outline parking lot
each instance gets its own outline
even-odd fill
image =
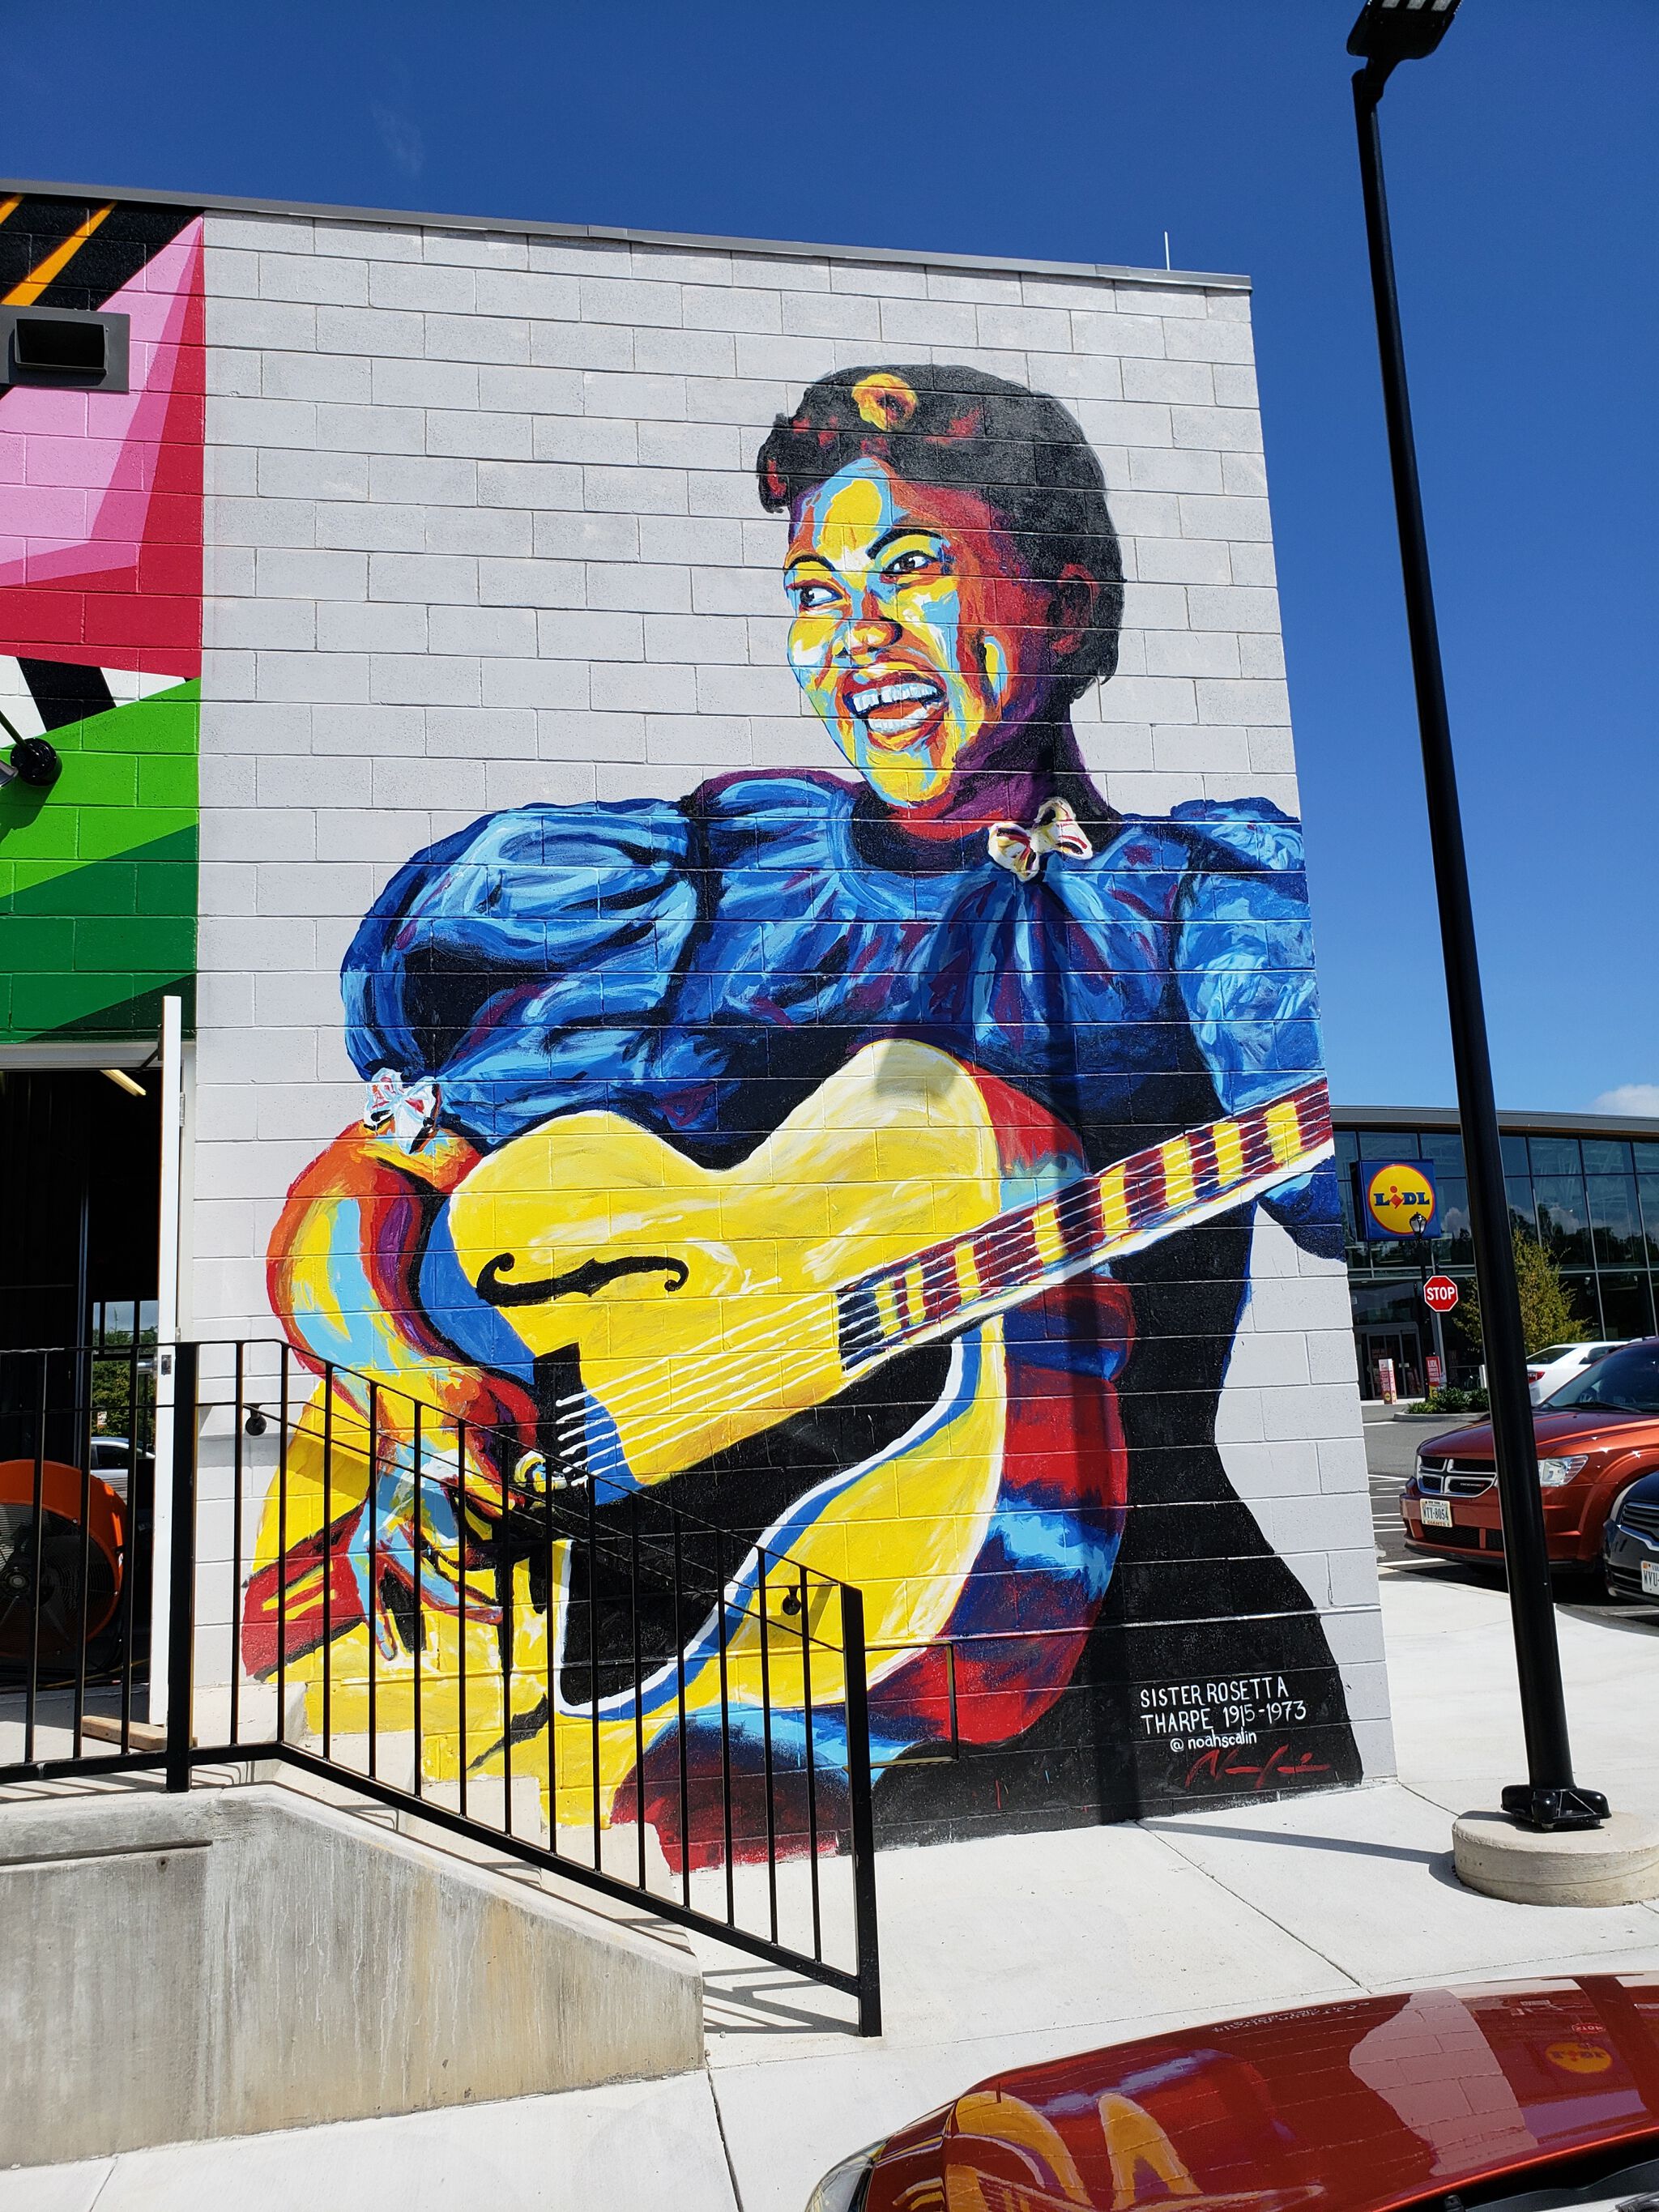
[[[1490,1589],[1502,1585],[1498,1569],[1475,1566],[1461,1559],[1428,1559],[1407,1550],[1397,1501],[1401,1489],[1412,1473],[1417,1451],[1427,1440],[1469,1425],[1470,1416],[1447,1419],[1397,1418],[1391,1409],[1369,1402],[1363,1408],[1372,1513],[1381,1577],[1406,1575],[1442,1583]],[[1587,1576],[1562,1575],[1557,1585],[1558,1609],[1637,1632],[1659,1636],[1659,1607],[1605,1601]]]

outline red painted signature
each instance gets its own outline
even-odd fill
[[[1276,1746],[1259,1765],[1248,1763],[1218,1748],[1204,1753],[1188,1771],[1182,1786],[1190,1789],[1201,1779],[1218,1784],[1222,1779],[1251,1780],[1254,1789],[1260,1791],[1273,1780],[1297,1781],[1331,1771],[1328,1763],[1316,1760],[1310,1750],[1292,1761],[1288,1743]]]

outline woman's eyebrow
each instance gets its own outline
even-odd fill
[[[878,559],[894,541],[903,538],[919,535],[934,539],[947,546],[950,542],[948,534],[926,523],[914,520],[902,520],[885,532],[872,548],[869,557],[872,560]]]
[[[877,561],[895,541],[917,535],[930,538],[948,547],[950,535],[925,522],[902,520],[884,531],[861,557],[867,562]],[[782,574],[787,577],[796,568],[811,563],[834,575],[836,565],[824,554],[808,547],[787,557]]]

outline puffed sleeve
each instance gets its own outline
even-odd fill
[[[678,805],[647,799],[605,805],[532,806],[488,817],[416,856],[388,884],[360,927],[342,965],[349,1052],[365,1079],[388,1069],[407,1087],[436,1079],[443,1121],[488,1150],[553,1112],[608,1102],[608,1085],[625,1082],[698,918],[691,823]]]
[[[1176,975],[1194,1038],[1223,1105],[1230,1113],[1259,1103],[1324,1071],[1302,841],[1299,825],[1266,800],[1196,803],[1176,809],[1173,818],[1198,834],[1176,904]],[[1263,1204],[1310,1249],[1330,1257],[1340,1255],[1340,1210],[1334,1170],[1327,1164],[1273,1193]]]

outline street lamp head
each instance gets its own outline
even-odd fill
[[[1425,58],[1437,47],[1456,11],[1460,0],[1367,0],[1347,41],[1347,52],[1387,72],[1400,62]]]

